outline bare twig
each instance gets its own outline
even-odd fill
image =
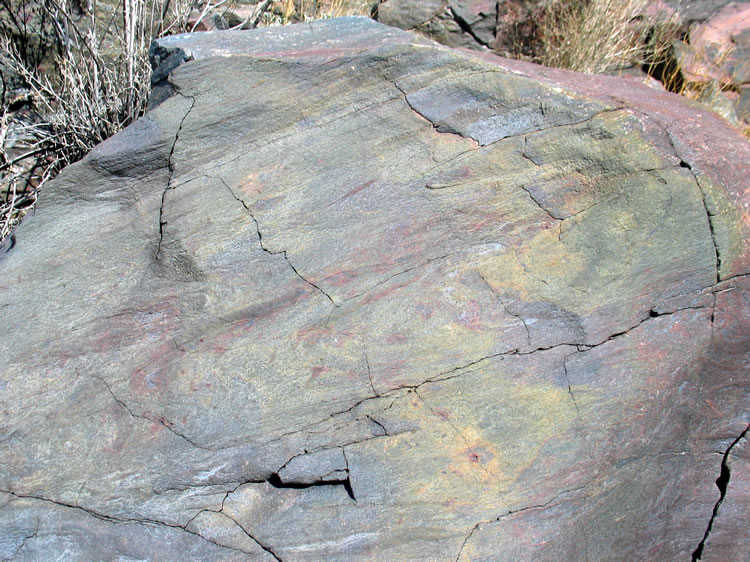
[[[265,0],[260,3],[257,9],[250,22],[249,29],[255,29],[258,25],[263,15],[272,3],[272,0]]]
[[[13,158],[3,163],[0,167],[0,172],[8,169],[12,166],[29,158],[33,156],[36,156],[47,151],[47,148],[42,147],[27,152]],[[4,161],[7,157],[6,153],[2,155]]]
[[[212,8],[214,8],[209,0],[208,0],[201,13],[189,31],[192,33],[194,32]]]

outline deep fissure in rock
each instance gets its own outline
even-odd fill
[[[159,239],[155,259],[158,261],[162,244],[164,231],[164,226],[168,223],[164,219],[164,208],[166,195],[168,191],[176,188],[171,186],[172,179],[174,174],[174,166],[173,157],[177,143],[185,121],[195,106],[196,101],[194,96],[186,96],[178,91],[177,93],[184,98],[191,100],[191,104],[179,123],[167,160],[168,174],[167,184],[165,189],[162,194],[159,212]]]
[[[732,450],[747,434],[750,429],[750,424],[730,445],[724,453],[720,467],[720,473],[715,483],[720,492],[720,496],[714,507],[703,538],[696,549],[692,554],[692,561],[701,560],[705,547],[707,541],[711,533],[714,522],[718,514],[721,505],[726,497],[728,486],[731,476],[731,470],[728,463],[729,456]]]
[[[453,8],[448,8],[448,12],[449,12],[452,18],[460,28],[462,32],[468,35],[479,45],[483,47],[490,48],[487,42],[478,37],[471,27],[470,24],[457,14]]]
[[[356,500],[351,484],[349,476],[345,479],[323,480],[318,480],[311,482],[307,482],[283,481],[277,472],[275,473],[266,480],[272,486],[279,489],[305,489],[314,487],[329,486],[343,486],[349,497],[355,502]]]

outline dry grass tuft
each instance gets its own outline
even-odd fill
[[[665,15],[648,16],[647,11],[649,0],[554,0],[543,13],[539,26],[539,33],[542,44],[542,51],[538,61],[542,64],[587,73],[609,73],[625,67],[647,64],[657,64],[669,50],[671,42],[676,37],[677,29]]]
[[[375,3],[371,0],[284,0],[276,2],[273,11],[280,15],[279,23],[283,24],[292,23],[296,21],[311,21],[315,20],[349,16],[371,16]]]

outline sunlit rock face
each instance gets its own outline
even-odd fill
[[[712,114],[675,96],[617,78],[584,76],[441,46],[365,19],[344,19],[243,33],[219,33],[165,38],[154,48],[156,101],[147,115],[64,172],[44,192],[36,214],[18,227],[15,246],[0,259],[0,307],[6,337],[0,355],[0,550],[3,558],[222,560],[582,559],[735,559],[747,557],[750,467],[747,460],[750,269],[750,145]]]

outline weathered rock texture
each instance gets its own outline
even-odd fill
[[[365,19],[345,19],[256,32],[175,37],[163,40],[155,53],[174,70],[155,74],[162,92],[174,92],[146,116],[63,173],[44,193],[37,213],[18,228],[16,246],[0,260],[0,301],[6,337],[0,358],[0,553],[4,558],[353,560],[457,559],[687,559],[695,552],[715,561],[746,555],[750,468],[747,461],[750,262],[748,246],[750,147],[717,117],[669,94],[612,77],[588,77],[441,47]]]

